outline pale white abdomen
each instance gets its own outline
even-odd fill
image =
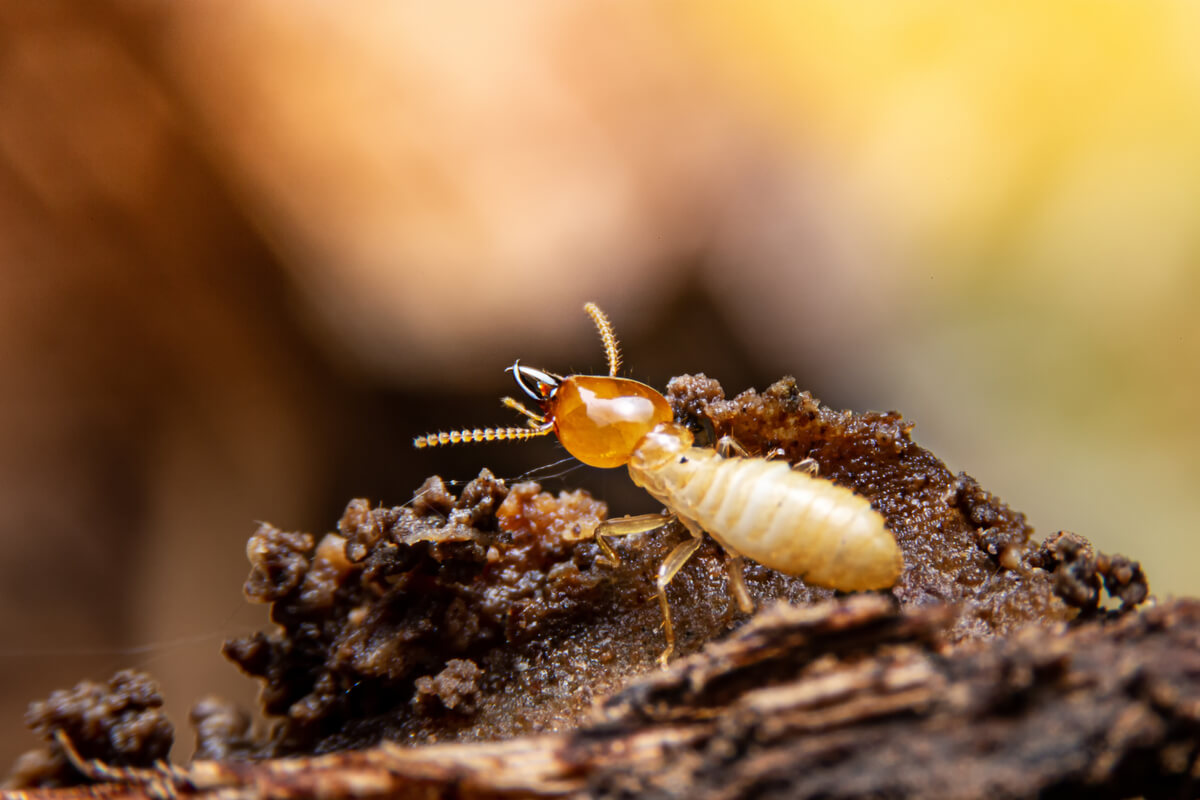
[[[890,587],[897,581],[902,567],[902,556],[893,534],[886,529],[882,515],[872,509],[866,499],[830,481],[793,470],[786,462],[754,458],[722,457],[712,450],[690,447],[681,457],[651,468],[637,468],[631,460],[629,470],[632,478],[676,514],[692,519],[729,550],[816,585],[847,591],[857,591]]]

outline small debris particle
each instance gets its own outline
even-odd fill
[[[162,700],[157,686],[149,676],[128,668],[117,673],[105,683],[82,681],[71,689],[55,691],[47,699],[32,703],[25,717],[26,726],[48,743],[45,749],[23,756],[8,784],[13,787],[47,787],[76,785],[87,781],[70,764],[55,737],[56,731],[64,734],[82,758],[89,760],[97,759],[109,765],[125,767],[148,767],[168,756],[173,740],[173,729],[162,710]]]
[[[248,714],[234,704],[221,698],[210,696],[197,701],[191,709],[189,717],[196,733],[196,748],[192,756],[194,760],[216,760],[245,759],[252,755],[257,745],[251,734],[251,722]]]
[[[427,714],[437,705],[447,710],[465,714],[474,712],[479,689],[478,681],[483,671],[472,661],[464,659],[452,659],[447,663],[445,668],[435,676],[424,676],[416,679],[415,683],[416,693],[413,699],[414,704],[421,706]]]

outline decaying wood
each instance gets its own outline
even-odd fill
[[[591,721],[575,730],[498,742],[407,747],[392,742],[370,750],[260,762],[198,762],[172,772],[130,771],[123,785],[12,794],[27,798],[180,796],[265,798],[472,797],[476,798],[625,796],[690,798],[918,796],[932,798],[1067,796],[1110,797],[1187,797],[1196,795],[1195,768],[1200,737],[1200,601],[1180,600],[1116,618],[1048,629],[1032,627],[1009,638],[948,646],[943,637],[956,615],[949,606],[902,610],[884,596],[855,596],[805,608],[780,604],[763,612],[728,639],[637,681],[602,704]]]

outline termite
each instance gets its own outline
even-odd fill
[[[742,574],[743,557],[804,580],[808,584],[845,591],[884,589],[895,584],[904,565],[900,549],[882,517],[865,498],[847,488],[816,476],[816,463],[809,458],[795,466],[765,457],[752,457],[727,436],[714,448],[696,448],[691,430],[675,421],[668,400],[651,386],[618,375],[620,351],[609,320],[593,302],[583,307],[600,331],[610,374],[563,376],[515,363],[509,369],[520,388],[540,406],[540,415],[509,396],[501,403],[528,417],[527,427],[487,428],[429,434],[413,440],[417,449],[454,443],[528,439],[554,433],[571,456],[588,465],[607,468],[626,466],[633,481],[666,507],[668,512],[602,521],[594,535],[607,559],[620,563],[609,538],[655,530],[678,520],[692,535],[674,548],[658,568],[656,583],[666,646],[659,660],[664,666],[674,650],[675,638],[665,588],[701,545],[706,532],[726,551],[730,590],[744,613],[754,611]]]

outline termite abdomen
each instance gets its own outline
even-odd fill
[[[712,450],[692,447],[679,457],[646,469],[640,468],[638,459],[631,460],[630,471],[635,481],[679,515],[692,519],[730,551],[819,586],[848,591],[888,588],[896,582],[902,567],[902,557],[894,536],[886,529],[883,517],[862,497],[845,487],[791,469],[787,463],[759,458],[722,457]]]

